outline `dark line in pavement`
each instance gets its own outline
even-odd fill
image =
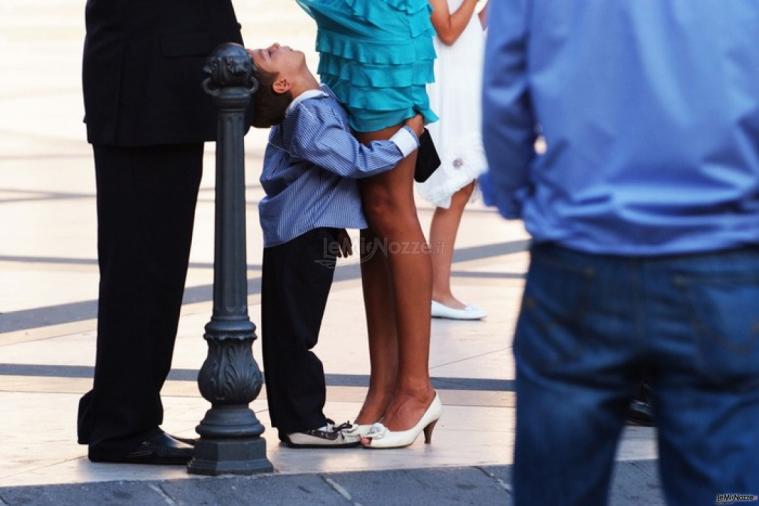
[[[96,198],[96,193],[61,192],[38,190],[4,189],[0,187],[0,192],[9,193],[14,193],[31,194],[34,196],[22,197],[0,198],[0,204],[39,201],[87,199],[92,199]],[[246,190],[260,189],[261,185],[257,183],[246,185]],[[204,203],[214,203],[214,198],[199,198],[197,202]],[[207,188],[200,188],[199,193],[214,191],[213,187]],[[246,204],[250,205],[257,204],[258,200],[248,200]]]
[[[0,199],[0,204],[22,203],[57,200],[74,200],[79,199],[94,198],[94,195],[89,195],[85,194],[77,195],[51,195],[32,197],[25,197],[5,199]]]
[[[526,274],[522,273],[500,272],[469,271],[452,271],[450,276],[460,278],[470,278],[481,279],[485,278],[500,279],[526,279]]]
[[[48,194],[49,192],[42,190],[27,190],[15,188],[0,188],[0,193],[9,193],[32,194]]]
[[[83,159],[92,160],[93,156],[91,152],[89,153],[54,154],[56,153],[48,154],[16,155],[0,155],[0,161],[26,161],[49,160],[60,160]],[[261,161],[264,155],[264,151],[246,151],[246,160],[254,160]],[[212,155],[209,151],[206,156],[211,157]]]
[[[34,194],[34,196],[9,198],[4,199],[0,198],[0,204],[61,200],[93,199],[97,196],[93,193],[74,193],[52,192],[41,190],[34,190],[0,189],[0,192],[10,192]],[[214,203],[214,197],[204,197],[202,194],[215,191],[213,187],[199,189],[199,197],[197,202],[205,204]],[[466,211],[470,214],[492,214],[496,212],[493,208],[471,208]],[[426,205],[418,205],[417,210],[421,212],[434,212],[437,207]],[[253,208],[257,207],[260,201],[256,199],[246,199],[246,207]],[[260,184],[250,184],[245,187],[249,190],[255,189],[257,190],[262,188]]]
[[[454,252],[454,263],[477,260],[499,256],[508,255],[523,252],[528,250],[530,246],[530,240],[519,240],[506,242],[490,244],[458,249]]]
[[[97,318],[97,299],[83,301],[36,308],[0,313],[0,333],[10,332],[39,327],[87,320]],[[528,249],[530,242],[526,240],[520,240],[458,249],[454,254],[454,263],[477,260],[522,252]],[[213,297],[213,284],[186,287],[182,304],[187,304],[211,301]],[[334,282],[347,281],[361,279],[360,264],[349,264],[336,267]],[[260,295],[261,277],[248,278],[248,295]]]
[[[0,255],[0,261],[28,263],[43,263],[69,265],[98,265],[97,259],[85,258],[46,257],[17,256],[7,255]],[[190,262],[189,268],[206,269],[213,268],[213,262]],[[262,266],[259,264],[249,264],[247,267],[248,270],[261,270]]]
[[[72,200],[95,199],[97,195],[91,194],[73,194],[69,195],[51,195],[31,197],[24,197],[4,199],[0,199],[0,204],[21,203],[58,200],[56,201]],[[215,202],[213,198],[198,198],[196,203],[211,204]],[[257,207],[260,201],[251,199],[246,201],[246,206],[253,207]]]
[[[0,376],[16,376],[62,378],[92,378],[94,369],[89,366],[32,364],[14,364],[0,363]],[[432,381],[434,388],[442,390],[493,391],[514,391],[515,384],[514,380],[470,378],[432,377]],[[369,375],[345,374],[325,374],[327,385],[343,387],[369,387]],[[186,381],[193,382],[197,380],[198,371],[193,369],[175,369],[170,372],[168,379],[175,381]]]

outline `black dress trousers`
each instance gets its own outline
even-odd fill
[[[116,147],[94,146],[97,188],[98,246],[100,277],[97,346],[94,386],[79,402],[78,441],[103,456],[119,456],[129,451],[157,429],[164,415],[159,394],[170,369],[189,258],[196,202],[202,171],[203,143],[140,147]]]
[[[264,248],[262,275],[262,343],[266,391],[272,425],[279,430],[280,438],[285,434],[318,428],[327,424],[323,409],[326,398],[325,378],[322,363],[311,350],[317,343],[328,296],[333,281],[335,260],[335,228],[318,228],[281,245]]]

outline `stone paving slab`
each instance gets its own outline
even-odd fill
[[[615,486],[612,490],[611,499],[611,504],[636,504],[648,506],[666,506],[662,493],[658,472],[658,461],[654,460],[647,461],[633,461],[616,465],[614,478]]]
[[[70,506],[101,505],[176,506],[251,504],[273,506],[328,505],[381,506],[511,505],[510,466],[488,466],[314,474],[208,478],[162,481],[127,482],[123,481],[65,485],[6,488],[0,488],[0,505]],[[610,506],[661,506],[665,504],[660,494],[656,474],[656,461],[618,462],[611,497]]]
[[[412,504],[417,506],[470,505],[475,506],[507,503],[510,493],[499,482],[475,467],[439,469],[394,470],[380,473],[370,471],[331,476],[333,480],[347,491],[354,504],[368,505],[401,506]]]

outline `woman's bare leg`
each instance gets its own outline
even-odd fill
[[[398,368],[398,336],[396,326],[392,281],[387,259],[382,248],[383,241],[369,229],[361,232],[361,259],[362,281],[368,331],[371,366],[370,386],[362,408],[356,420],[357,424],[373,424],[381,419],[394,393]]]
[[[462,309],[467,306],[453,295],[450,282],[453,253],[457,234],[464,210],[475,188],[476,183],[472,182],[455,193],[451,199],[451,204],[449,208],[437,208],[433,216],[430,228],[430,245],[432,249],[432,260],[433,284],[432,299],[452,308]]]
[[[429,378],[430,310],[432,286],[432,272],[429,250],[418,220],[413,194],[413,178],[416,156],[412,155],[404,159],[393,171],[361,181],[362,197],[367,218],[373,231],[384,243],[387,253],[387,262],[392,280],[391,284],[397,336],[397,376],[393,396],[385,411],[382,421],[389,430],[407,430],[416,424],[434,397],[434,393]],[[360,135],[359,139],[365,143],[379,139],[387,139],[397,131],[398,126],[380,131]],[[377,351],[382,354],[384,363],[392,363],[391,355],[396,351],[391,349],[381,349],[377,344]],[[370,339],[378,340],[383,333],[370,331]],[[388,317],[388,313],[367,318],[371,321]],[[367,312],[379,310],[379,304],[367,308]],[[384,373],[373,370],[372,376]]]

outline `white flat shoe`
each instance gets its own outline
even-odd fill
[[[337,426],[330,420],[325,426],[315,429],[298,432],[290,433],[285,437],[283,442],[289,447],[294,448],[341,448],[358,446],[360,442],[360,437],[346,432],[354,425],[347,423]]]
[[[401,448],[409,446],[414,443],[418,436],[423,432],[425,437],[425,444],[431,444],[432,434],[435,427],[442,414],[442,404],[437,392],[432,402],[416,425],[409,430],[401,431],[392,431],[388,429],[381,423],[376,423],[371,426],[371,430],[366,437],[371,440],[371,444],[364,447],[371,449],[378,449]]]
[[[352,437],[366,438],[370,432],[373,425],[371,424],[352,424],[350,428],[343,429],[343,433]]]
[[[487,312],[483,309],[475,305],[468,305],[462,309],[453,308],[433,300],[431,306],[431,316],[434,318],[440,318],[456,320],[481,320],[487,316]]]

